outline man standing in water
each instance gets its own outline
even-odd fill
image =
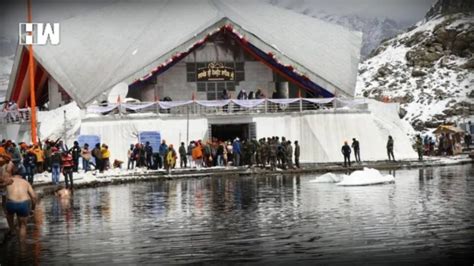
[[[35,208],[36,204],[36,195],[31,185],[19,175],[15,174],[12,179],[13,183],[5,188],[7,193],[6,208],[7,220],[10,230],[13,231],[14,227],[14,218],[16,214],[19,226],[19,231],[20,239],[24,239],[26,236],[26,230],[27,218]]]

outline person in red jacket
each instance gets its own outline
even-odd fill
[[[62,167],[62,172],[65,178],[66,189],[67,188],[71,190],[73,189],[73,177],[74,163],[72,155],[67,151],[63,152],[61,157]]]

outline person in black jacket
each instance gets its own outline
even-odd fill
[[[393,154],[394,141],[391,135],[390,137],[389,135],[386,147],[387,149],[387,153],[389,158],[389,162],[392,158],[395,163],[394,152]]]
[[[153,167],[152,160],[153,153],[153,149],[149,142],[147,141],[145,144],[145,156],[147,169],[151,169]]]
[[[179,148],[178,153],[179,151],[180,161],[180,167],[182,168],[186,168],[187,166],[187,155],[186,151],[185,144],[184,142],[181,142],[181,146]]]
[[[352,145],[351,145],[354,151],[355,161],[360,163],[361,159],[360,161],[360,148],[359,141],[354,138],[353,139]]]
[[[351,152],[351,148],[348,144],[346,140],[343,145],[341,151],[344,156],[344,167],[347,167],[347,161],[348,163],[349,168],[351,164],[350,157]]]
[[[73,146],[69,151],[72,156],[73,160],[73,164],[74,164],[73,168],[73,172],[78,172],[78,164],[79,158],[81,155],[81,148],[79,145],[78,141],[74,141],[74,145]]]
[[[27,179],[30,184],[33,185],[35,171],[37,159],[35,153],[31,150],[29,150],[26,154],[23,161],[24,167],[25,165],[26,175]]]
[[[97,143],[91,153],[92,153],[92,155],[95,159],[95,168],[97,171],[98,169],[100,173],[102,173],[104,169],[104,167],[101,150],[100,147],[100,143]]]

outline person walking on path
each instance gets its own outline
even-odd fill
[[[467,149],[468,149],[469,151],[470,147],[472,141],[472,137],[470,133],[468,132],[466,132],[464,137],[464,141]]]
[[[237,166],[236,167],[240,166],[241,147],[241,146],[239,138],[236,138],[233,143],[232,147],[233,153],[233,166]]]
[[[216,151],[217,157],[217,165],[220,166],[224,166],[224,153],[225,149],[224,144],[223,142],[220,142],[217,148],[217,153]]]
[[[394,141],[391,135],[390,137],[389,135],[386,147],[387,149],[387,153],[389,158],[389,162],[392,159],[395,163],[395,159],[393,151],[394,145]]]
[[[33,147],[33,152],[35,153],[36,159],[36,170],[38,173],[42,173],[44,168],[44,153],[42,149],[36,144]]]
[[[416,148],[418,155],[418,159],[419,161],[423,161],[424,146],[423,145],[422,139],[420,135],[417,135],[416,140]]]
[[[194,141],[191,141],[188,146],[187,149],[187,154],[186,152],[187,157],[187,161],[189,164],[190,168],[194,167],[193,166],[193,160],[192,153],[193,149],[195,146]]]
[[[81,151],[82,163],[84,172],[86,172],[90,170],[89,165],[91,158],[92,157],[91,152],[89,149],[89,145],[86,143],[85,143]]]
[[[300,164],[299,160],[300,154],[300,147],[298,143],[298,141],[296,141],[294,142],[295,148],[294,148],[295,164],[296,168],[300,168]]]
[[[168,150],[167,149],[166,160],[166,168],[168,175],[171,171],[171,169],[175,168],[176,161],[177,155],[176,157],[176,152],[174,149],[172,144],[170,144]]]
[[[26,176],[28,181],[32,186],[33,184],[35,171],[36,165],[36,160],[37,162],[36,156],[33,150],[29,150],[25,156],[24,159],[24,164],[26,172]]]
[[[181,142],[181,147],[180,145],[179,150],[180,162],[180,168],[187,168],[187,154],[184,142]]]
[[[167,154],[168,150],[168,145],[167,145],[165,140],[162,140],[162,142],[160,146],[159,145],[159,149],[160,161],[159,168],[164,168],[166,164],[166,158],[165,158]]]
[[[359,163],[361,162],[360,157],[360,148],[359,141],[354,138],[353,139],[352,145],[351,145],[354,151],[355,161]]]
[[[79,158],[81,154],[81,149],[79,145],[78,141],[74,141],[73,147],[70,150],[73,160],[74,165],[73,167],[73,171],[77,173],[78,171]]]
[[[58,149],[59,148],[53,147],[51,151],[52,151],[51,158],[51,167],[52,177],[52,181],[54,185],[58,185],[59,183],[60,173],[61,159],[61,155]]]
[[[19,232],[20,240],[24,240],[26,238],[27,220],[34,210],[36,205],[36,195],[30,183],[29,183],[20,176],[15,174],[11,179],[14,182],[6,187],[6,202],[5,206],[7,222],[11,233],[15,230],[15,225],[14,220],[16,215],[19,227]]]
[[[272,171],[276,170],[277,164],[277,160],[278,146],[277,142],[275,138],[272,138],[270,142],[270,150],[269,154],[270,162],[270,167]]]
[[[62,174],[63,172],[66,188],[73,190],[73,180],[74,160],[72,156],[69,152],[66,151],[62,153],[61,161],[62,169]]]
[[[289,169],[293,169],[293,149],[291,145],[291,141],[289,140],[287,140],[286,150],[286,154],[287,164]]]
[[[128,160],[127,165],[127,170],[134,169],[135,159],[136,155],[134,151],[135,149],[135,148],[134,144],[130,144],[130,147],[128,151],[127,152],[127,156]]]
[[[194,162],[194,166],[198,168],[199,170],[202,166],[202,150],[201,146],[199,142],[196,142],[196,144],[193,148],[192,151],[192,157]]]
[[[98,169],[100,173],[102,173],[104,169],[103,165],[102,154],[100,146],[100,143],[97,143],[92,151],[92,155],[95,159],[95,168],[97,171]]]
[[[351,164],[350,157],[351,151],[351,147],[349,146],[347,141],[345,141],[343,147],[342,145],[341,151],[344,157],[344,167],[347,167],[347,163],[350,168]]]
[[[102,170],[106,170],[110,169],[110,152],[108,148],[108,145],[104,144],[102,144],[101,152],[102,154]]]
[[[153,148],[150,144],[148,140],[145,144],[145,157],[147,169],[151,169],[153,166],[152,158],[153,156]]]

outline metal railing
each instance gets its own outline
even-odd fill
[[[0,123],[3,124],[9,124],[20,123],[29,122],[30,120],[30,116],[31,110],[28,108],[22,108],[22,109],[3,111],[0,112]]]
[[[345,110],[345,111],[358,112],[368,110],[368,106],[364,99],[354,100],[342,100],[334,99],[329,101],[321,99],[321,103],[313,102],[319,100],[300,98],[294,99],[279,99],[275,100],[269,99],[263,99],[257,104],[246,107],[244,101],[235,102],[231,100],[225,105],[222,100],[210,101],[189,101],[163,102],[154,102],[128,103],[124,104],[120,103],[106,106],[90,106],[95,109],[88,108],[87,113],[89,114],[93,113],[105,115],[112,114],[125,115],[130,115],[144,113],[154,113],[160,115],[226,115],[259,114],[265,114],[295,112],[305,112],[309,111],[318,112],[331,112]],[[274,102],[280,100],[287,103],[282,103]],[[249,103],[255,103],[249,100]]]

